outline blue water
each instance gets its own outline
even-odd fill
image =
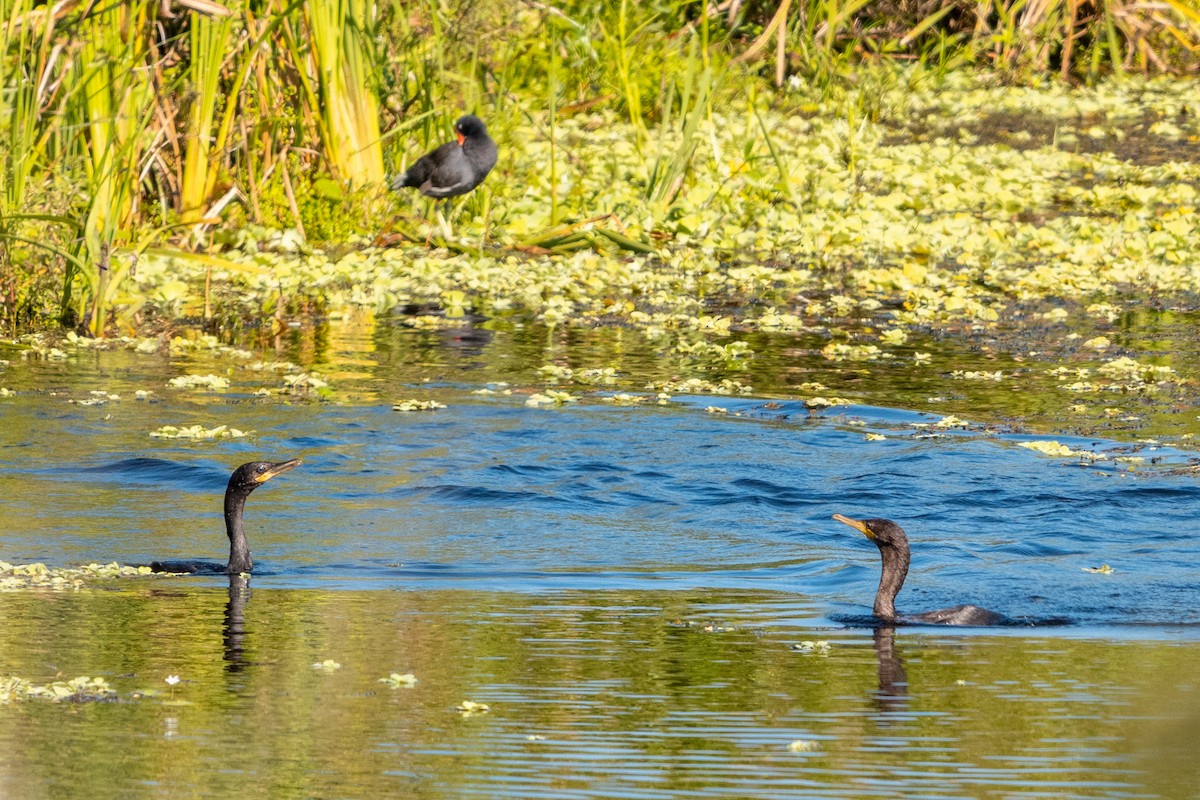
[[[616,407],[593,398],[565,408],[527,408],[522,395],[483,398],[452,387],[436,395],[449,406],[435,412],[397,413],[387,404],[262,403],[244,395],[198,401],[185,393],[154,404],[127,400],[86,408],[46,395],[9,397],[0,408],[0,491],[12,500],[0,537],[0,557],[11,562],[43,561],[56,566],[91,561],[134,563],[183,558],[225,560],[227,549],[221,518],[221,495],[230,470],[245,460],[303,458],[304,465],[259,489],[248,501],[246,519],[256,566],[255,587],[422,591],[461,588],[538,593],[563,590],[766,590],[790,593],[807,604],[804,624],[831,625],[869,615],[880,564],[873,544],[829,515],[888,516],[905,526],[913,546],[913,566],[897,607],[911,613],[967,602],[1028,621],[1064,618],[1077,628],[1135,626],[1149,634],[1164,626],[1183,631],[1200,624],[1200,570],[1193,530],[1200,490],[1192,474],[1049,457],[1015,446],[1033,437],[949,431],[936,437],[910,425],[939,418],[900,410],[858,406],[811,414],[795,401],[768,408],[753,398],[677,397],[670,406]],[[160,425],[196,423],[255,430],[253,438],[199,443],[149,438]],[[1103,450],[1117,443],[1055,437],[1071,446]],[[868,430],[886,433],[884,441],[864,441]],[[705,413],[708,405],[724,406],[730,414]],[[1111,564],[1109,576],[1085,570]]]
[[[811,413],[798,401],[679,395],[668,405],[616,406],[578,386],[579,405],[530,409],[524,402],[549,354],[532,347],[520,366],[455,346],[389,350],[390,335],[348,342],[328,369],[334,400],[252,393],[278,380],[234,367],[234,388],[220,393],[166,389],[172,374],[226,372],[214,359],[78,352],[66,361],[0,361],[0,438],[0,560],[58,565],[227,557],[220,502],[230,471],[247,460],[303,458],[305,463],[255,491],[245,513],[256,569],[248,584],[201,576],[92,581],[82,588],[0,591],[0,688],[10,674],[39,685],[86,674],[109,681],[113,703],[0,702],[0,796],[103,800],[200,798],[609,798],[978,797],[1195,797],[1200,691],[1192,666],[1200,653],[1200,571],[1192,531],[1198,492],[1188,450],[1082,436],[1035,436],[1016,426],[930,427],[941,415],[864,404]],[[979,604],[1025,624],[997,628],[875,627],[869,615],[880,571],[875,545],[830,515],[893,517],[909,531],[914,561],[898,608],[914,613],[961,603]],[[1046,457],[1018,445],[1038,437],[1113,456],[1136,450],[1143,463]],[[254,430],[252,437],[196,442],[150,437],[162,425]],[[956,415],[1005,420],[1008,390],[959,398]],[[446,409],[399,414],[393,401],[436,398]],[[479,396],[472,391],[497,378],[513,380],[513,395]],[[379,682],[392,672],[415,674],[414,687],[391,690]],[[466,699],[491,704],[490,713],[465,718],[456,708]],[[954,394],[927,374],[913,395]],[[1037,396],[1022,405],[1059,408],[1059,399]],[[101,389],[122,399],[81,406]],[[583,363],[605,363],[601,339]],[[650,376],[627,379],[621,391],[637,390]],[[1021,423],[1054,429],[1036,414]]]

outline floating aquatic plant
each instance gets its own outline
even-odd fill
[[[229,438],[243,438],[255,432],[251,431],[244,431],[224,425],[220,425],[212,428],[206,428],[198,424],[193,426],[180,427],[167,425],[150,432],[149,436],[156,438],[179,439],[191,439],[195,440]]]
[[[392,406],[393,410],[401,412],[429,411],[446,408],[444,404],[431,400],[408,399],[396,404]]]
[[[25,679],[13,676],[0,678],[0,705],[25,700],[47,700],[53,702],[91,702],[114,699],[117,692],[101,677],[79,677],[65,681],[56,681],[46,684],[35,684]]]
[[[70,400],[69,402],[82,406],[94,406],[103,405],[111,401],[118,401],[122,398],[117,394],[111,394],[105,391],[99,390],[94,390],[89,392],[89,397],[81,400]]]
[[[525,405],[530,407],[547,406],[559,406],[578,401],[578,398],[565,391],[547,390],[543,393],[535,393],[529,396],[525,401]]]
[[[546,380],[552,382],[566,382],[571,380],[575,374],[573,368],[551,364],[547,364],[537,369],[538,374]]]
[[[618,405],[637,405],[645,403],[651,397],[644,395],[633,395],[625,393],[619,393],[602,398],[606,401]]]
[[[317,373],[308,373],[302,372],[297,374],[283,376],[282,381],[287,392],[300,395],[312,393],[322,396],[328,395],[328,383]]]
[[[1019,446],[1036,451],[1049,456],[1078,458],[1088,460],[1106,460],[1106,454],[1090,451],[1073,449],[1054,440],[1040,440],[1036,441],[1020,442]]]
[[[378,679],[378,681],[385,684],[391,689],[406,688],[411,688],[417,684],[418,680],[414,674],[410,673],[401,674],[393,672],[387,677]]]
[[[172,378],[167,382],[171,388],[193,388],[222,389],[229,388],[231,382],[226,378],[211,374],[205,375],[185,375]]]
[[[126,566],[115,563],[111,563],[103,565],[94,563],[78,567],[64,568],[51,568],[41,563],[18,565],[0,561],[0,590],[16,590],[32,588],[46,588],[58,590],[79,589],[89,581],[119,578],[144,577],[157,575],[147,566]]]
[[[210,334],[196,334],[187,338],[176,336],[171,339],[168,344],[169,352],[173,355],[196,353],[206,353],[246,360],[253,358],[254,354],[250,351],[240,348],[232,347],[220,341],[217,337]]]
[[[691,378],[681,381],[669,381],[649,384],[645,388],[671,394],[748,395],[752,393],[752,386],[730,379],[723,379],[718,382],[697,378]]]
[[[401,322],[404,326],[421,330],[438,330],[462,327],[469,325],[471,320],[464,318],[453,318],[441,316],[422,315],[401,318]]]
[[[810,410],[815,410],[827,408],[840,405],[850,405],[851,401],[845,398],[837,397],[811,397],[803,400],[804,406]]]

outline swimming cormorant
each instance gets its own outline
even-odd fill
[[[251,572],[253,566],[242,518],[246,499],[256,488],[272,478],[301,464],[300,458],[282,462],[251,462],[240,466],[233,472],[228,483],[224,500],[224,512],[227,534],[230,541],[230,556],[226,565],[210,562],[152,562],[151,569],[156,572],[226,574],[234,575]]]
[[[1004,624],[1007,619],[1001,615],[973,605],[963,605],[919,614],[898,616],[895,607],[895,598],[903,586],[910,564],[910,549],[905,531],[892,520],[878,518],[859,520],[835,513],[832,518],[858,530],[874,542],[879,549],[882,561],[882,574],[873,609],[875,617],[888,622],[910,622],[978,626]]]

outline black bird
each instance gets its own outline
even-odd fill
[[[860,520],[834,513],[832,518],[850,526],[864,534],[878,546],[882,561],[882,574],[873,609],[874,616],[886,622],[910,622],[978,626],[1006,624],[1007,619],[1000,614],[972,605],[960,605],[945,609],[913,615],[898,616],[895,609],[895,598],[903,586],[910,564],[910,549],[905,531],[893,521],[879,518]]]
[[[184,573],[225,574],[234,575],[251,572],[253,567],[251,556],[242,520],[245,502],[251,492],[270,479],[301,464],[300,458],[282,462],[251,462],[238,467],[229,478],[224,500],[224,512],[227,535],[230,541],[230,555],[227,564],[208,562],[151,562],[151,569],[156,572]]]
[[[481,184],[497,162],[497,146],[488,134],[485,124],[477,116],[465,115],[455,122],[456,141],[443,144],[419,159],[405,172],[392,181],[391,188],[395,190],[407,187],[417,187],[422,195],[438,199],[450,198],[465,194]]]

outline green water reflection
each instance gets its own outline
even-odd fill
[[[79,705],[29,701],[0,706],[0,791],[8,798],[255,797],[685,797],[911,796],[1034,797],[1193,796],[1200,771],[1179,742],[1196,740],[1200,702],[1194,670],[1200,643],[1190,639],[1090,638],[1085,635],[951,635],[935,629],[815,630],[801,626],[810,613],[790,595],[724,592],[577,592],[541,595],[462,591],[333,592],[226,587],[174,580],[57,594],[28,592],[1,595],[0,672],[45,681],[59,676],[102,675],[119,691],[119,701]],[[393,672],[413,672],[420,681],[412,688],[391,689],[377,680]],[[828,654],[791,652],[789,643],[828,639]],[[454,709],[465,699],[491,704],[491,712],[467,717]],[[313,667],[328,658],[342,665],[331,672]],[[183,680],[172,690],[162,680],[173,673]]]
[[[521,315],[471,320],[465,326],[439,330],[415,330],[403,324],[404,317],[378,317],[365,313],[336,320],[306,321],[275,337],[260,331],[225,331],[228,343],[292,361],[306,370],[316,370],[331,385],[331,400],[348,404],[391,402],[404,392],[504,382],[526,393],[548,385],[539,370],[549,364],[576,370],[614,369],[613,382],[561,382],[553,385],[578,392],[641,391],[670,380],[739,381],[760,397],[839,396],[862,404],[954,414],[974,422],[1013,425],[1031,430],[1126,439],[1193,434],[1194,415],[1182,412],[1200,403],[1193,376],[1200,372],[1200,340],[1195,335],[1197,314],[1144,307],[1124,312],[1112,320],[1094,319],[1075,308],[1067,324],[1044,321],[1045,305],[1019,309],[994,328],[914,333],[873,361],[831,360],[822,351],[832,341],[829,329],[782,333],[679,330],[642,331],[616,327],[549,327]],[[161,379],[189,373],[227,373],[235,391],[280,390],[277,376],[244,369],[245,362],[200,350],[169,355],[69,350],[64,360],[21,360],[18,349],[0,346],[0,385],[15,391],[85,395],[98,389],[128,396],[138,389],[161,390]],[[1120,356],[1173,369],[1176,377],[1138,387],[1103,381],[1085,392],[1071,386],[1096,379],[1096,368]],[[722,346],[739,341],[750,348],[747,356],[729,359],[686,352],[690,346],[705,342]],[[885,308],[876,316],[837,320],[843,337],[874,330],[887,320]],[[1098,335],[1112,341],[1102,352],[1086,343]]]

